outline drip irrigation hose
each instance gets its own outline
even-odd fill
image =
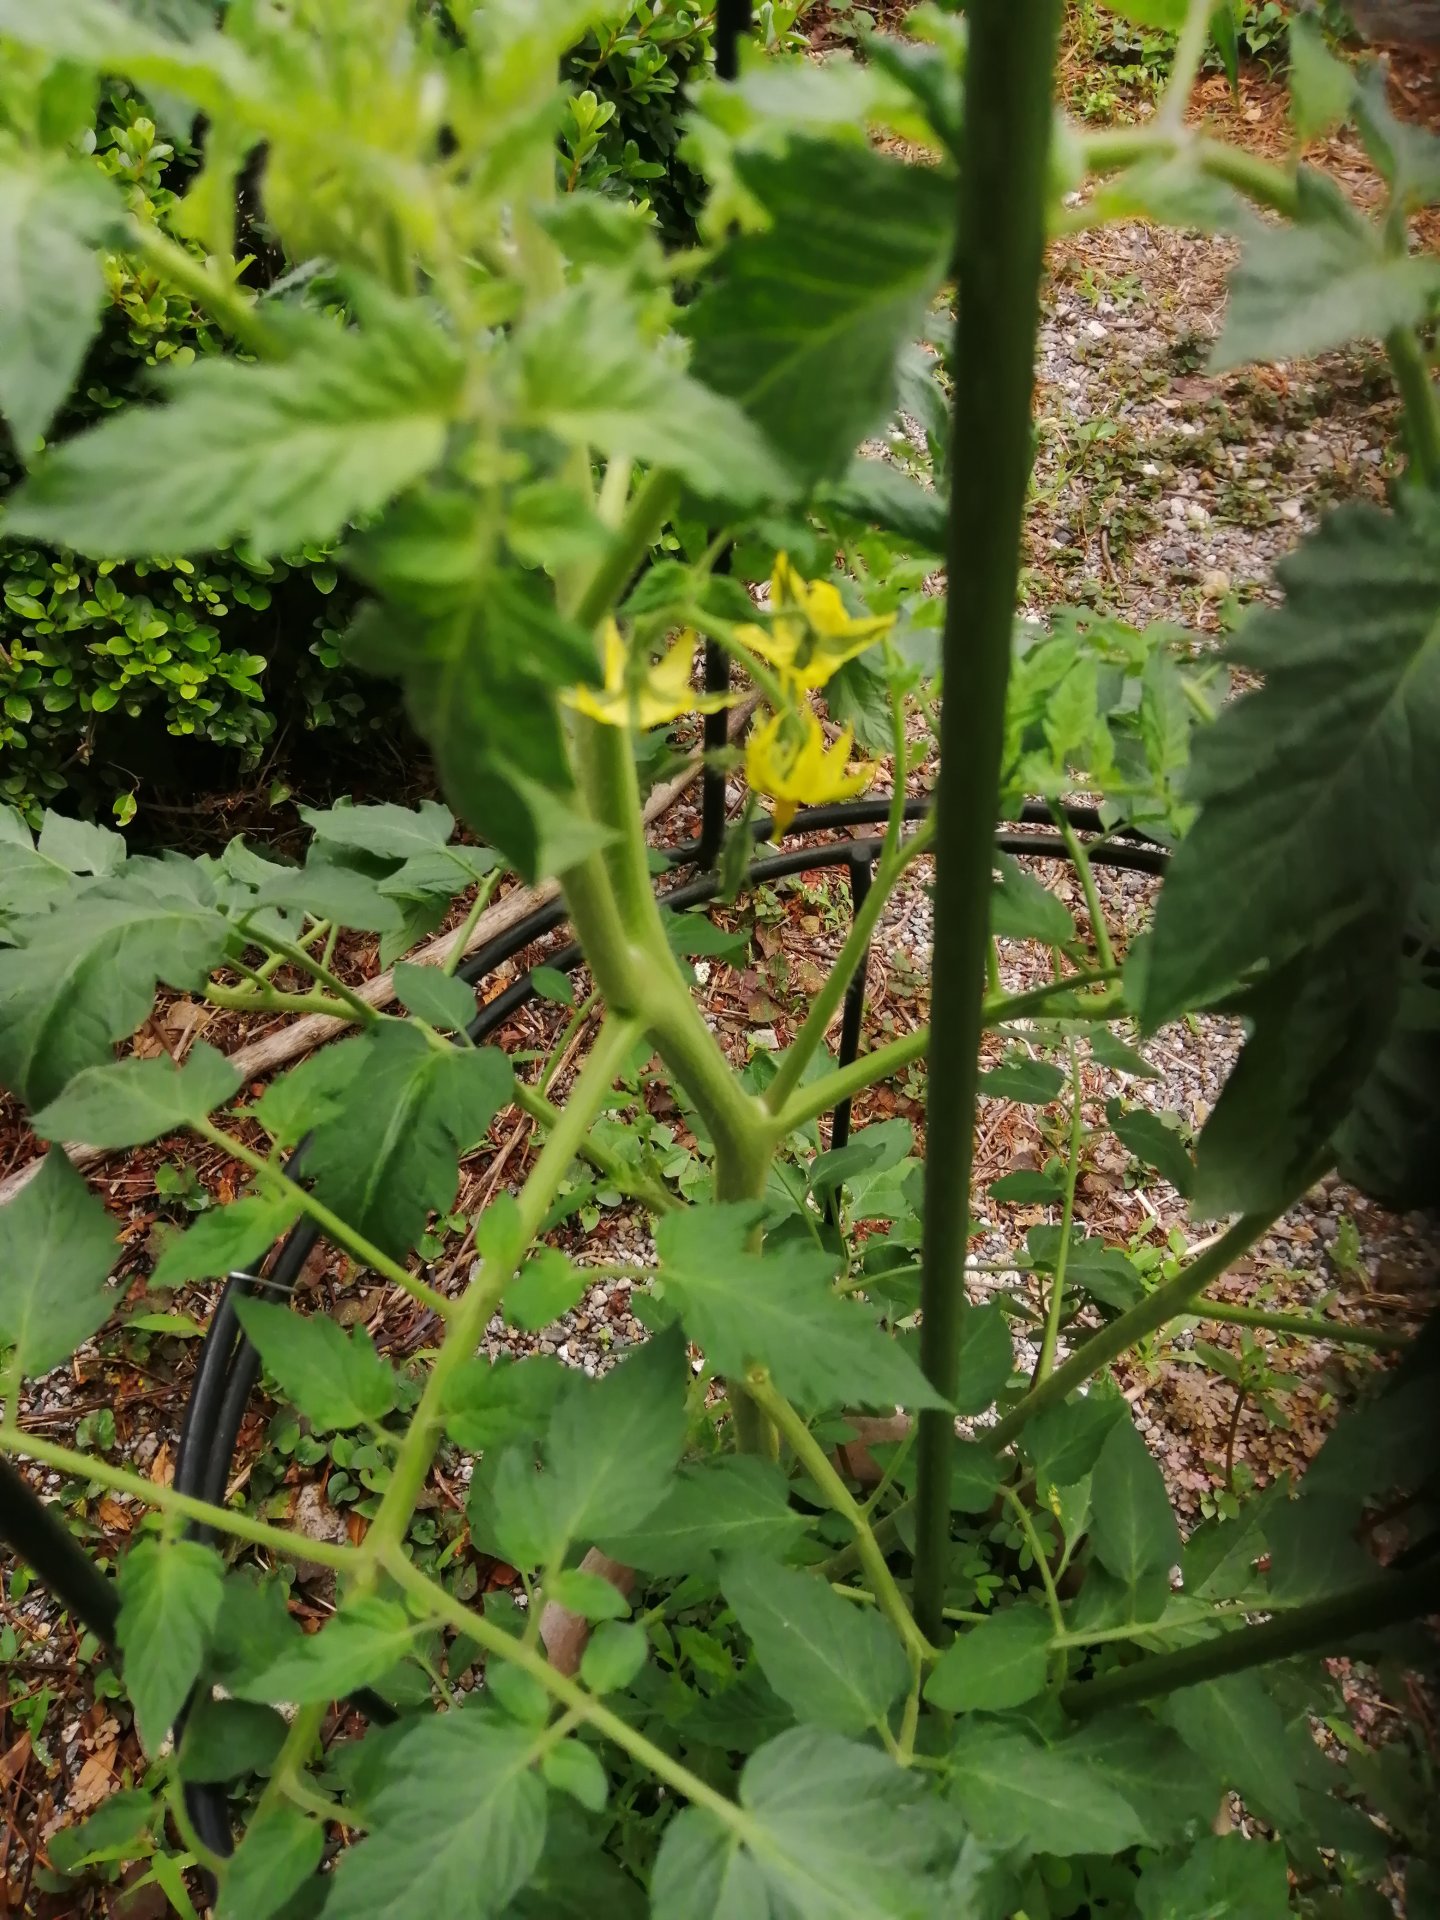
[[[241,1424],[259,1374],[260,1360],[239,1322],[235,1302],[248,1294],[291,1294],[320,1231],[304,1219],[282,1239],[265,1274],[232,1273],[227,1279],[203,1341],[182,1425],[174,1478],[176,1489],[220,1506],[224,1503]],[[20,1475],[0,1458],[0,1537],[33,1566],[49,1590],[104,1643],[113,1647],[117,1603],[113,1580],[103,1575]],[[840,864],[850,869],[852,915],[863,900],[883,839],[848,837],[760,856],[745,874],[748,887]],[[1153,874],[1164,871],[1170,849],[1133,829],[1107,829],[1094,808],[1066,807],[1067,820],[1078,832],[1111,835],[1086,850],[1094,863]],[[457,975],[473,986],[566,921],[563,900],[545,904],[467,958]],[[784,838],[886,825],[890,802],[884,797],[806,809],[797,815]],[[228,1856],[234,1847],[225,1786],[193,1783],[184,1787],[186,1809],[199,1837],[217,1856]],[[530,969],[479,1009],[467,1032],[479,1042],[501,1028],[535,993]],[[1065,861],[1071,854],[1059,834],[1000,829],[994,838],[997,852]],[[676,913],[712,901],[723,888],[718,873],[706,871],[663,892],[662,905]],[[863,968],[845,997],[839,1065],[847,1065],[858,1051],[864,1004]],[[348,1696],[348,1703],[379,1725],[398,1717],[388,1702],[368,1688]],[[708,849],[703,836],[668,853],[670,873],[701,864]],[[545,966],[567,972],[582,963],[584,953],[573,941],[543,960]],[[831,1145],[842,1146],[849,1135],[849,1103],[836,1111]],[[1025,806],[1020,821],[1041,826],[1054,818],[1047,806]],[[210,1683],[202,1681],[187,1702],[174,1730],[178,1745],[189,1713]],[[774,823],[762,815],[751,827],[758,844],[770,840]],[[907,821],[924,817],[929,801],[912,800],[904,808]],[[209,1539],[212,1531],[197,1524],[188,1529],[192,1538]],[[287,1162],[287,1171],[298,1171],[304,1145]]]

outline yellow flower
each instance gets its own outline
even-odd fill
[[[632,677],[630,654],[614,620],[609,620],[604,633],[604,681],[602,689],[578,687],[562,696],[572,708],[603,724],[619,727],[632,726],[641,731],[667,724],[687,714],[714,712],[732,703],[738,696],[722,694],[700,695],[694,689],[691,682],[696,637],[693,631],[685,631],[662,659]]]
[[[894,625],[895,615],[855,619],[848,612],[838,589],[829,581],[805,582],[783,553],[776,558],[771,584],[771,610],[774,617],[768,626],[746,625],[736,629],[736,640],[779,670],[783,679],[803,689],[820,689],[843,664],[866,650]]]
[[[775,800],[775,830],[778,835],[787,830],[800,805],[844,800],[862,792],[870,783],[875,769],[866,766],[851,774],[847,769],[854,737],[848,728],[828,751],[817,715],[807,709],[795,713],[775,714],[752,734],[746,748],[746,773],[750,788]]]

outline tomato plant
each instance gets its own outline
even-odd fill
[[[231,5],[222,32],[100,0],[0,1],[7,118],[0,231],[32,234],[0,317],[0,403],[43,432],[78,369],[102,299],[97,250],[130,250],[244,349],[167,375],[157,399],[39,453],[8,515],[15,534],[110,558],[331,542],[371,598],[346,640],[356,664],[399,682],[451,805],[330,809],[297,867],[236,842],[218,859],[130,857],[120,836],[75,821],[0,819],[0,1069],[42,1140],[121,1150],[188,1129],[249,1172],[249,1185],[167,1243],[157,1286],[254,1269],[301,1219],[434,1318],[435,1348],[412,1373],[354,1332],[241,1288],[226,1306],[357,1502],[358,1543],[313,1540],[218,1498],[155,1484],[25,1427],[20,1383],[65,1361],[112,1310],[113,1225],[57,1143],[0,1214],[0,1326],[7,1344],[0,1450],[136,1496],[157,1512],[121,1558],[115,1635],[142,1743],[179,1748],[69,1859],[149,1858],[166,1813],[234,1916],[609,1912],[701,1917],[1356,1912],[1385,1861],[1308,1728],[1326,1698],[1320,1660],[1433,1608],[1440,1571],[1424,1487],[1434,1340],[1329,1440],[1307,1477],[1181,1539],[1163,1479],[1107,1369],[1204,1296],[1334,1163],[1407,1200],[1433,1184],[1440,704],[1440,410],[1427,357],[1440,265],[1408,250],[1408,213],[1440,196],[1440,143],[1391,117],[1380,78],[1342,64],[1297,23],[1293,83],[1302,132],[1353,117],[1389,192],[1375,219],[1318,176],[1228,148],[1182,120],[1211,26],[1209,2],[1127,8],[1179,33],[1171,92],[1148,126],[1083,135],[1053,109],[1057,0],[927,13],[927,41],[872,45],[868,66],[757,65],[699,92],[692,153],[710,188],[701,249],[667,259],[634,211],[583,185],[556,192],[560,56],[609,11],[597,0],[425,8],[394,0]],[[1232,645],[1260,684],[1213,712],[1214,669],[1175,635],[1073,617],[1014,633],[1043,252],[1049,231],[1142,213],[1232,228],[1243,239],[1221,358],[1288,357],[1380,335],[1404,398],[1408,468],[1390,505],[1342,507],[1280,567],[1280,595]],[[721,864],[742,885],[766,799],[771,832],[870,783],[856,734],[907,759],[910,715],[939,715],[940,786],[918,821],[897,777],[868,890],[789,1047],[735,1072],[697,1005],[683,953],[716,949],[658,893],[643,830],[639,740],[733,694],[692,689],[701,635],[747,677],[760,703],[743,757],[750,798]],[[1198,1008],[1243,1018],[1247,1044],[1197,1143],[1115,1102],[1110,1127],[1218,1230],[1156,1271],[1073,1230],[1085,1131],[1078,1048],[1143,1074],[1138,1037]],[[558,883],[592,988],[566,1034],[594,1033],[562,1100],[471,1034],[475,997],[454,970],[503,867]],[[479,1355],[492,1315],[543,1327],[586,1283],[546,1239],[580,1164],[654,1216],[645,1343],[597,1378]],[[1010,1305],[965,1291],[977,1098],[1053,1102],[1070,1086],[1062,1148],[1026,1189],[1061,1215],[1027,1240],[1040,1303],[1038,1361],[1018,1374]],[[129,215],[67,148],[75,102],[105,72],[203,112],[207,154],[190,199],[205,258]],[[931,1023],[835,1065],[827,1037],[898,884],[925,857],[935,870]],[[114,1057],[165,985],[244,1012],[331,1015],[353,1030],[258,1092],[203,1041],[183,1061]],[[477,1261],[454,1292],[411,1258],[455,1200],[458,1162],[513,1105],[544,1135],[524,1182],[471,1220]],[[1101,832],[1138,829],[1172,851],[1152,930],[1116,956],[1065,794],[1099,794]],[[485,1600],[415,1510],[441,1449],[471,1456],[469,1539],[518,1570],[526,1607]],[[463,894],[472,901],[445,968],[399,968],[400,1015],[381,1011],[332,967],[334,928],[370,930],[401,954]],[[344,302],[310,300],[306,274],[256,300],[222,235],[239,168],[261,149],[264,218]],[[923,1163],[902,1124],[817,1152],[821,1117],[924,1058],[929,1098]],[[995,821],[1050,804],[1092,910],[1090,930],[994,845]],[[900,396],[950,461],[941,494],[861,452]],[[338,1610],[307,1637],[257,1563],[331,1568]],[[196,1825],[188,1787],[255,1777],[238,1844]],[[1050,948],[1047,983],[1009,995],[989,966],[996,932]],[[954,286],[948,390],[913,345]],[[1384,1568],[1360,1544],[1378,1499],[1408,1534]],[[694,1151],[644,1111],[640,1079],[667,1081]],[[338,1698],[371,1715],[365,1737],[333,1752],[321,1734]],[[867,1487],[850,1446],[868,1415],[891,1423]],[[1209,1831],[1232,1789],[1275,1837]],[[578,1622],[577,1660],[547,1657],[546,1608]],[[944,551],[943,634],[918,583]],[[866,125],[910,135],[909,162],[868,143]],[[985,1035],[1010,1043],[982,1076]]]

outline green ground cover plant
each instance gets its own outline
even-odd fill
[[[710,189],[700,248],[679,260],[603,185],[556,191],[561,57],[627,12],[582,0],[425,11],[386,0],[231,6],[222,31],[188,35],[104,0],[0,1],[14,133],[0,190],[33,206],[48,249],[2,311],[0,401],[44,433],[85,355],[117,243],[246,350],[172,372],[157,398],[47,447],[8,510],[11,534],[107,559],[329,543],[367,598],[344,643],[357,667],[398,681],[450,803],[317,812],[303,865],[236,843],[215,859],[130,856],[118,835],[59,816],[0,815],[0,1073],[51,1150],[0,1216],[1,1452],[134,1496],[155,1512],[119,1562],[118,1656],[151,1773],[58,1846],[64,1869],[147,1858],[182,1912],[188,1868],[214,1875],[225,1917],[650,1913],[663,1920],[1373,1915],[1395,1848],[1417,1913],[1436,1892],[1423,1790],[1363,1753],[1336,1767],[1311,1732],[1334,1705],[1324,1654],[1416,1663],[1440,1589],[1429,1435],[1438,1355],[1432,1331],[1335,1432],[1306,1475],[1181,1538],[1161,1474],[1107,1370],[1205,1295],[1332,1165],[1404,1204],[1433,1198],[1440,682],[1440,410],[1427,353],[1440,265],[1408,250],[1407,214],[1440,197],[1440,143],[1392,118],[1382,84],[1296,25],[1292,77],[1301,131],[1353,118],[1390,191],[1373,220],[1308,170],[1272,166],[1186,128],[1182,112],[1210,39],[1211,7],[1147,0],[1124,11],[1177,32],[1172,91],[1147,126],[1082,134],[1055,113],[1056,0],[929,10],[864,67],[758,63],[697,91],[694,158]],[[1404,398],[1407,469],[1389,506],[1342,506],[1280,568],[1280,595],[1231,645],[1259,684],[1233,702],[1181,636],[1073,617],[1015,632],[1042,256],[1048,232],[1139,213],[1232,229],[1242,241],[1221,359],[1272,359],[1380,337]],[[277,1389],[366,1489],[359,1545],[332,1545],[160,1485],[24,1425],[21,1383],[64,1362],[115,1306],[113,1223],[59,1143],[124,1150],[187,1128],[249,1171],[245,1190],[171,1239],[153,1278],[163,1288],[256,1265],[300,1218],[434,1316],[433,1348],[401,1370],[357,1333],[258,1297],[238,1309]],[[939,716],[940,788],[913,825],[898,778],[872,887],[790,1047],[734,1072],[698,1007],[685,959],[715,932],[664,907],[643,835],[637,749],[701,705],[691,675],[700,635],[722,646],[761,698],[743,762],[751,801],[724,863],[743,879],[753,819],[860,791],[857,734],[907,754],[907,714]],[[447,968],[401,969],[402,1016],[380,1015],[331,969],[339,927],[407,944],[462,895],[478,919],[500,868],[559,881],[602,1017],[562,1100],[465,1034],[475,997]],[[218,249],[201,260],[104,191],[57,109],[107,73],[206,115],[197,223],[262,145],[264,211],[289,259],[325,257],[344,300],[256,300]],[[1109,1124],[1215,1231],[1159,1267],[1073,1232],[1082,1042],[1133,1074],[1162,1024],[1217,1009],[1245,1022],[1240,1060],[1196,1141],[1117,1104]],[[477,1351],[495,1312],[534,1328],[578,1298],[586,1276],[546,1241],[588,1171],[654,1215],[647,1342],[593,1381],[542,1358],[492,1364]],[[1117,959],[1067,817],[1091,931],[992,844],[997,817],[1080,790],[1174,849],[1152,928]],[[976,1096],[1054,1102],[1069,1081],[1070,1147],[1030,1177],[1061,1218],[1028,1241],[1039,1305],[966,1296]],[[894,888],[923,856],[935,862],[932,1022],[837,1069],[826,1037]],[[165,985],[230,1010],[335,1014],[355,1030],[256,1093],[203,1042],[183,1062],[115,1057]],[[412,1256],[455,1199],[458,1159],[513,1105],[545,1136],[523,1184],[474,1219],[474,1271],[450,1294]],[[519,1570],[526,1607],[478,1595],[461,1559],[431,1552],[416,1507],[441,1450],[470,1457],[469,1538]],[[822,1152],[819,1124],[843,1099],[926,1061],[926,1151],[893,1125]],[[940,495],[860,452],[901,401],[928,429],[950,476]],[[332,1568],[338,1610],[308,1637],[288,1614],[279,1564]],[[857,1416],[909,1414],[868,1488],[836,1460]],[[184,1787],[231,1780],[239,1841],[228,1855],[195,1830]],[[1007,996],[992,968],[997,933],[1050,948],[1049,983]],[[545,1658],[545,1602],[590,1623],[576,1673]],[[388,1701],[359,1740],[326,1744],[334,1701]],[[913,344],[955,294],[944,385]],[[660,1140],[643,1092],[660,1080],[686,1119]],[[636,1574],[630,1593],[581,1564],[591,1546]],[[1263,1830],[1213,1831],[1232,1790]],[[1365,1547],[1379,1506],[1398,1535],[1384,1565]],[[1015,1327],[1029,1314],[1039,1361],[1017,1373]],[[904,134],[913,160],[875,149],[867,129]],[[943,556],[944,607],[921,589]]]

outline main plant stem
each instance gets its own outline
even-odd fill
[[[1031,465],[1030,422],[1045,226],[1054,62],[1060,21],[1060,0],[977,0],[971,9],[959,206],[959,312],[953,368],[956,391],[939,789],[936,804],[935,984],[929,1076],[921,1363],[931,1385],[948,1401],[957,1390],[976,1097],[996,811],[1025,497]],[[918,1627],[936,1642],[942,1630],[949,1541],[949,1494],[955,1423],[945,1409],[926,1409],[919,1418],[915,1598]]]

